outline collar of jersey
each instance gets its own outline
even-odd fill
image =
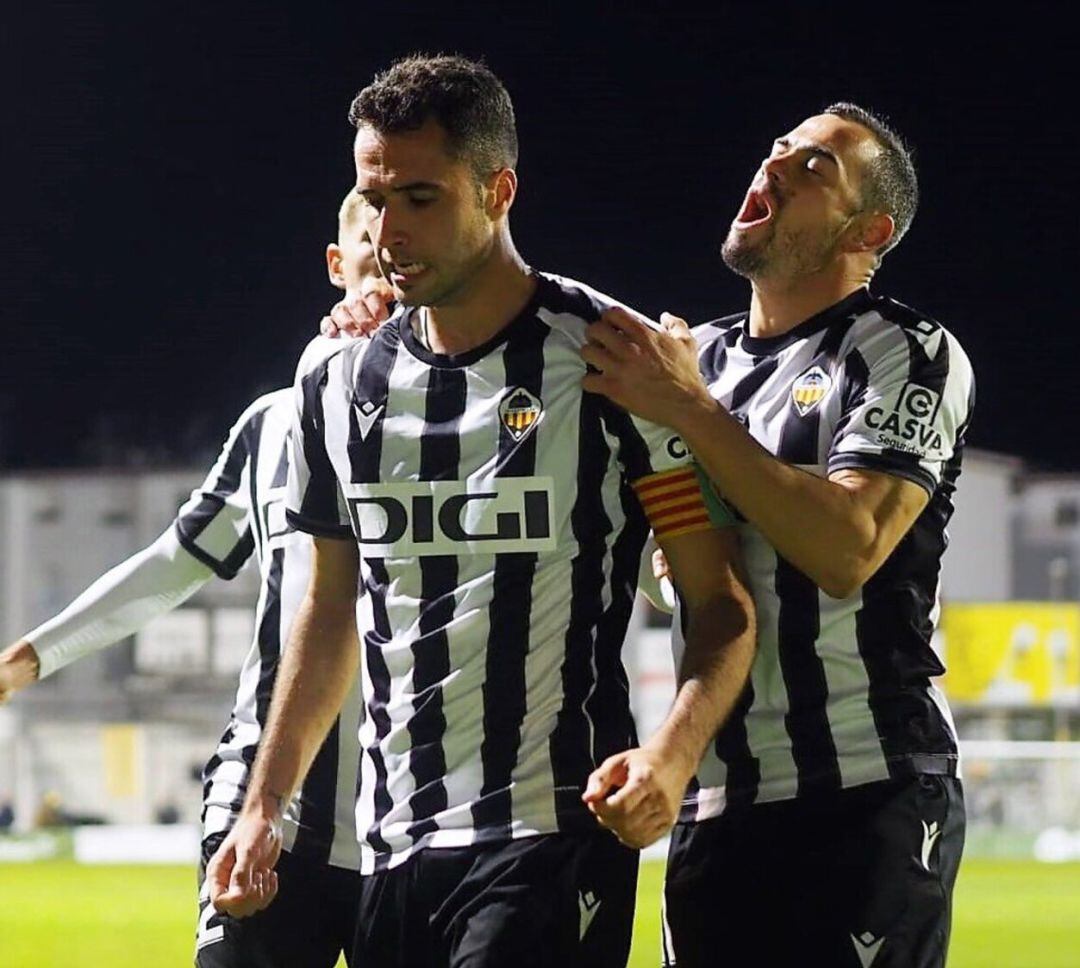
[[[483,358],[511,338],[515,331],[525,326],[535,317],[544,284],[544,278],[533,272],[537,284],[532,295],[520,312],[490,339],[484,343],[460,354],[438,354],[431,351],[417,338],[412,325],[412,319],[416,309],[410,306],[402,313],[398,323],[398,331],[403,344],[414,357],[431,366],[449,369],[466,367]]]
[[[740,345],[748,354],[759,357],[773,355],[840,320],[853,317],[869,308],[874,299],[867,288],[863,287],[838,302],[807,319],[785,333],[772,337],[752,337],[746,330],[749,319],[748,313],[739,324],[744,328],[740,340]]]

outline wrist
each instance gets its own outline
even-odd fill
[[[245,800],[242,810],[242,814],[253,819],[265,821],[275,825],[280,824],[287,806],[288,798],[284,796],[271,793],[258,793],[251,791]]]
[[[643,747],[665,768],[675,773],[682,781],[689,782],[696,772],[701,755],[695,755],[678,731],[661,727]]]
[[[707,434],[709,426],[720,409],[719,403],[709,395],[707,390],[703,385],[698,392],[687,398],[684,405],[679,407],[671,423],[672,428],[688,443],[703,432]]]

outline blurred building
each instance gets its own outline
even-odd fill
[[[142,633],[70,665],[25,692],[1,713],[7,721],[0,723],[0,796],[13,798],[17,826],[25,830],[46,791],[56,791],[73,814],[144,823],[163,808],[179,804],[183,820],[196,820],[200,804],[198,770],[212,751],[230,709],[240,663],[250,644],[259,576],[250,564],[232,583],[214,579],[178,610],[153,622]],[[159,470],[134,469],[26,472],[0,477],[0,642],[10,643],[55,614],[106,570],[153,542],[171,523],[177,509],[203,477],[204,468]]]

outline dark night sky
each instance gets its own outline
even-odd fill
[[[1080,436],[1073,430],[1080,323],[1075,312],[1077,122],[1067,91],[1076,88],[1079,45],[1058,20],[1060,7],[1027,3],[994,20],[985,5],[878,5],[892,20],[876,22],[826,3],[792,8],[713,4],[714,13],[689,19],[672,3],[629,15],[616,4],[488,5],[69,3],[19,4],[0,32],[0,102],[4,116],[0,386],[0,468],[123,460],[205,460],[249,398],[290,381],[298,354],[335,295],[325,280],[322,250],[334,233],[336,205],[352,179],[347,108],[353,94],[394,57],[418,49],[481,54],[508,85],[519,117],[521,190],[512,221],[518,246],[533,265],[582,279],[655,315],[666,308],[698,321],[744,308],[747,286],[718,262],[718,244],[770,140],[833,99],[854,99],[887,114],[917,147],[924,203],[911,232],[880,270],[875,288],[920,308],[950,327],[970,352],[980,387],[971,444],[1021,455],[1045,467],[1080,470]]]

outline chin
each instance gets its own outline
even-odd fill
[[[767,268],[767,261],[765,249],[763,245],[752,246],[744,239],[739,238],[735,233],[731,233],[724,242],[721,251],[721,257],[726,266],[737,274],[749,279],[761,274]]]

